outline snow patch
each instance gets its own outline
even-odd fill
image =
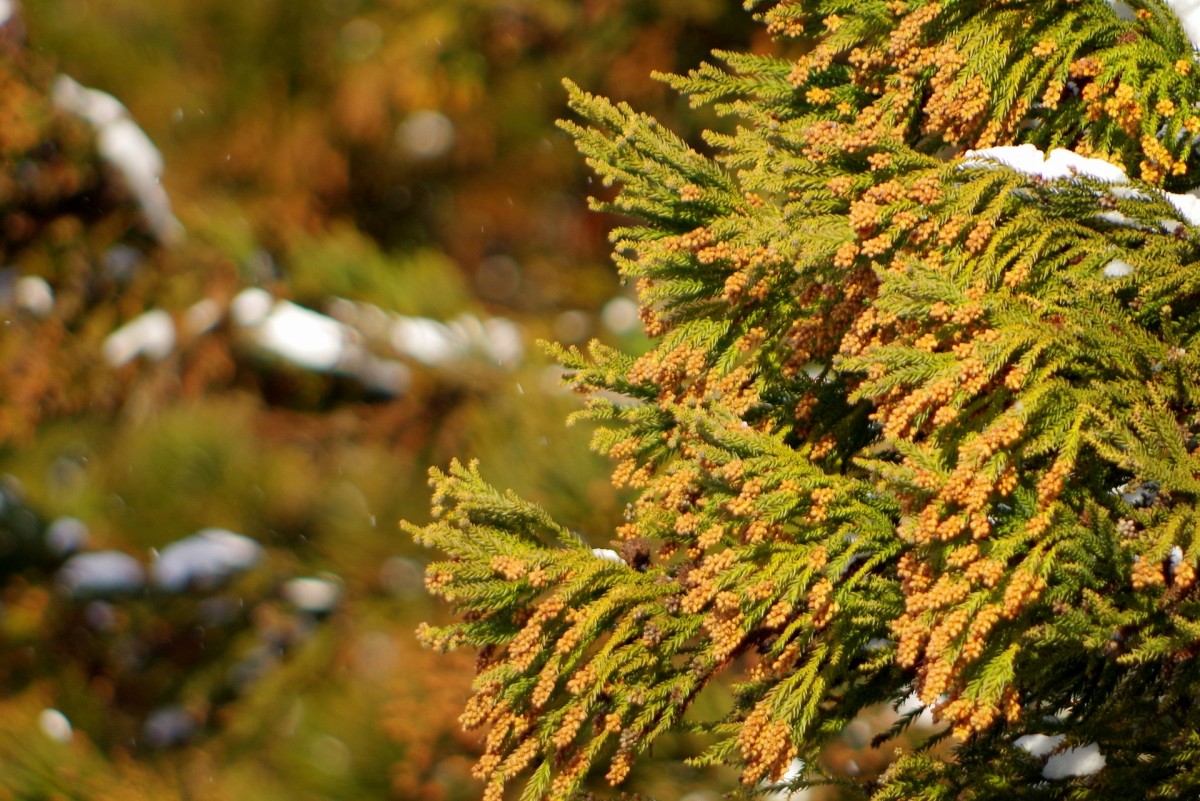
[[[1060,780],[1068,777],[1089,775],[1097,772],[1105,767],[1106,761],[1097,744],[1092,743],[1083,746],[1073,747],[1049,757],[1042,771],[1043,777],[1050,780]],[[1014,746],[1021,748],[1035,758],[1045,757],[1058,748],[1065,738],[1061,735],[1030,734],[1021,737],[1014,741]]]
[[[44,535],[46,544],[50,551],[57,556],[66,557],[79,551],[87,545],[89,538],[89,532],[87,526],[77,518],[68,516],[56,518],[48,527]]]
[[[1128,276],[1134,272],[1134,266],[1120,259],[1114,259],[1104,268],[1103,273],[1104,277],[1114,279]]]
[[[1117,227],[1138,228],[1142,227],[1137,221],[1118,211],[1105,211],[1095,215],[1095,219],[1112,225]]]
[[[1040,734],[1029,734],[1016,739],[1013,745],[1026,751],[1032,756],[1038,758],[1048,755],[1064,738],[1060,735],[1051,736]]]
[[[1087,745],[1070,749],[1050,757],[1043,769],[1042,774],[1044,778],[1051,780],[1059,780],[1070,777],[1090,775],[1098,772],[1105,767],[1106,761],[1097,744],[1093,743]]]
[[[72,739],[73,729],[69,719],[59,709],[47,708],[42,710],[38,717],[38,725],[44,735],[57,742],[65,744]],[[0,5],[4,1],[0,0]]]
[[[922,702],[916,693],[911,693],[896,710],[901,715],[907,715],[919,709],[921,710],[915,723],[923,727],[932,728],[935,724],[934,718],[930,707]]]
[[[142,589],[145,581],[142,565],[130,555],[117,551],[109,550],[81,553],[70,557],[59,570],[57,576],[59,582],[72,596],[134,593]]]
[[[54,300],[54,293],[49,283],[43,278],[36,276],[24,276],[17,281],[13,290],[14,301],[18,307],[39,318],[45,317],[53,310]]]
[[[51,99],[56,106],[87,121],[95,129],[99,156],[118,172],[141,209],[146,228],[161,242],[175,242],[182,233],[182,227],[171,211],[170,201],[161,183],[164,166],[161,154],[147,135],[133,120],[124,105],[110,94],[87,88],[65,75],[59,75],[51,86]]]
[[[595,557],[601,560],[617,563],[622,565],[626,564],[625,560],[615,551],[610,549],[597,548],[593,548],[592,553]]]
[[[241,291],[231,302],[230,311],[235,322],[239,325],[245,327],[252,327],[260,324],[270,313],[275,303],[274,297],[266,290],[254,286]]]
[[[497,365],[511,364],[520,360],[523,354],[524,346],[523,338],[517,324],[505,318],[497,317],[492,317],[483,322],[484,345],[487,353]]]
[[[439,111],[425,109],[411,112],[397,130],[396,141],[401,150],[409,156],[415,159],[425,160],[437,158],[448,153],[453,146],[456,134],[453,122]]]
[[[1168,566],[1169,574],[1173,581],[1181,564],[1184,562],[1184,552],[1180,546],[1174,545],[1169,553],[1168,562]]]
[[[110,334],[103,343],[102,352],[104,358],[112,367],[121,367],[139,356],[144,356],[153,361],[160,361],[170,354],[175,345],[176,335],[174,323],[170,315],[165,310],[157,309],[146,312]]]
[[[513,364],[523,355],[523,340],[518,325],[504,318],[490,318],[484,322],[471,315],[463,315],[448,323],[443,323],[426,318],[398,317],[392,324],[390,344],[400,354],[430,366],[442,366],[470,355],[474,350],[498,365]]]
[[[1162,192],[1166,198],[1190,225],[1200,225],[1200,197],[1190,193],[1178,193]]]
[[[968,151],[963,154],[961,165],[965,167],[985,167],[991,162],[1000,164],[1022,174],[1039,177],[1045,180],[1087,178],[1107,183],[1128,183],[1128,177],[1121,168],[1101,159],[1086,157],[1062,148],[1053,149],[1048,156],[1031,143],[1017,146],[1002,146]]]
[[[497,366],[508,368],[519,364],[524,352],[524,338],[521,328],[511,320],[501,317],[480,318],[472,314],[465,314],[446,322],[391,313],[371,304],[336,298],[329,304],[329,314],[350,329],[369,345],[387,348],[399,356],[419,362],[429,367],[446,368],[465,360],[482,358]]]
[[[248,331],[249,340],[261,351],[291,363],[302,369],[354,377],[370,391],[390,396],[402,395],[411,385],[412,377],[410,368],[402,362],[373,355],[364,344],[365,333],[353,318],[358,305],[337,298],[330,306],[336,317],[320,313],[288,301],[278,300],[268,291],[253,286],[240,292],[230,304],[230,314],[235,323]],[[385,330],[390,324],[383,312],[379,310]],[[425,321],[432,327],[447,328],[431,321]]]
[[[331,318],[287,301],[279,301],[257,330],[255,339],[263,349],[304,368],[322,372],[332,371],[342,360],[352,339],[352,332],[344,325]]]
[[[1200,49],[1200,0],[1164,0],[1165,4],[1171,9],[1179,21],[1180,25],[1192,46],[1194,50]]]
[[[424,318],[399,318],[392,326],[391,343],[395,350],[401,354],[430,366],[441,364],[450,360],[458,354],[459,348],[447,326],[436,321]]]
[[[1049,181],[1088,178],[1113,185],[1109,192],[1116,198],[1134,200],[1151,200],[1154,195],[1127,185],[1130,180],[1122,169],[1101,159],[1086,157],[1058,147],[1043,159],[1042,151],[1030,143],[1018,146],[1004,146],[968,151],[962,156],[961,167],[986,167],[994,163],[1007,167],[1019,173]],[[1200,190],[1184,193],[1175,193],[1158,190],[1156,194],[1166,199],[1189,225],[1200,226]],[[1139,227],[1137,223],[1118,211],[1099,212],[1096,218],[1115,225]],[[1174,220],[1163,220],[1159,222],[1169,234],[1178,226]],[[1196,23],[1200,26],[1200,12]],[[1199,8],[1200,0],[1194,0]]]
[[[807,788],[796,790],[788,790],[787,786],[802,777],[806,768],[805,763],[799,759],[793,759],[788,768],[777,782],[764,782],[763,786],[771,791],[764,796],[772,801],[807,801],[813,797],[812,791]]]
[[[1121,0],[1107,0],[1110,6],[1118,17],[1120,19],[1124,21],[1132,21],[1136,19],[1136,14],[1133,8]]]
[[[180,592],[189,588],[212,589],[237,572],[250,568],[260,560],[264,551],[259,544],[250,538],[220,528],[209,528],[171,544],[162,550],[152,568],[153,579],[156,586],[169,592]]]
[[[283,586],[281,591],[284,598],[300,610],[312,614],[326,614],[333,610],[341,597],[341,587],[333,581],[320,578],[302,577],[289,580]]]

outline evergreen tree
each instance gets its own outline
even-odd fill
[[[694,761],[737,765],[746,788],[838,784],[847,797],[879,799],[1194,797],[1200,792],[1200,708],[1197,499],[1200,488],[1200,202],[1187,191],[1199,166],[1200,84],[1190,3],[1150,0],[781,0],[749,3],[778,44],[775,54],[718,53],[715,64],[664,81],[735,122],[725,133],[708,132],[704,155],[648,117],[568,85],[572,106],[586,124],[563,123],[597,173],[620,193],[596,206],[636,220],[613,233],[618,266],[638,287],[651,350],[637,358],[600,346],[556,350],[599,427],[593,445],[616,460],[613,481],[634,491],[616,552],[595,548],[531,504],[487,486],[473,465],[433,473],[435,522],[413,533],[446,556],[427,570],[427,586],[461,613],[458,623],[423,631],[431,646],[479,648],[478,677],[462,723],[489,727],[486,752],[475,768],[491,801],[519,780],[525,800],[572,797],[592,770],[618,785],[657,737],[681,729],[709,735],[712,745]],[[878,776],[835,775],[821,769],[820,752],[858,716],[879,703],[898,707],[913,694],[921,701],[875,738],[879,745],[899,738],[926,706],[941,727]],[[734,708],[710,720],[687,712],[706,684],[735,680]]]
[[[706,0],[588,3],[551,0],[421,2],[417,0],[149,3],[0,0],[0,631],[0,801],[400,799],[454,801],[479,795],[468,765],[482,744],[454,721],[472,662],[420,651],[412,631],[431,605],[421,590],[421,566],[380,522],[424,513],[426,467],[464,449],[523,466],[505,477],[524,491],[552,484],[560,519],[620,514],[601,457],[586,454],[587,432],[543,438],[574,399],[543,381],[545,366],[521,357],[526,332],[550,331],[563,307],[578,329],[602,330],[599,309],[615,302],[603,235],[583,203],[585,172],[568,140],[545,137],[561,100],[553,82],[571,65],[585,81],[604,74],[629,97],[658,108],[668,92],[642,75],[693,61],[716,42],[735,42],[752,24],[723,24],[738,8]],[[693,51],[648,47],[684,32]],[[641,335],[607,324],[614,341]]]

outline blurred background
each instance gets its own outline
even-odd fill
[[[733,0],[23,0],[0,0],[0,771],[0,801],[210,799],[475,799],[480,792],[469,771],[479,743],[456,723],[474,667],[470,655],[432,655],[415,645],[415,623],[442,615],[422,591],[423,554],[397,529],[398,520],[427,520],[426,470],[456,457],[481,459],[485,476],[541,503],[557,518],[603,544],[625,504],[608,483],[608,464],[588,452],[589,431],[562,424],[579,400],[562,391],[537,339],[577,343],[596,337],[633,352],[645,347],[634,303],[609,264],[606,231],[615,222],[586,210],[592,178],[554,120],[566,114],[562,77],[651,113],[691,139],[713,119],[684,105],[648,75],[692,68],[714,48],[764,48],[760,30]],[[630,786],[660,798],[716,798],[717,777],[678,765],[688,742],[666,742]]]

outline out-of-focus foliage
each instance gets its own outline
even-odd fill
[[[573,342],[596,334],[631,350],[644,344],[608,264],[604,220],[586,211],[587,173],[552,122],[564,112],[564,74],[675,120],[675,99],[646,77],[651,70],[685,70],[715,46],[747,46],[751,24],[736,5],[717,0],[445,2],[37,0],[0,22],[0,465],[0,799],[466,799],[480,793],[468,770],[482,745],[456,722],[473,667],[422,652],[411,635],[416,621],[432,614],[421,588],[421,566],[394,521],[425,516],[425,470],[455,454],[476,454],[505,472],[502,479],[576,528],[611,529],[623,513],[602,461],[586,452],[587,429],[563,431],[558,422],[575,406],[530,343],[540,335]],[[646,772],[642,785],[663,796],[686,794],[701,774],[674,769]],[[163,155],[162,181],[181,226],[147,208],[157,170],[151,141]],[[83,87],[110,92],[127,112]],[[82,117],[70,100],[93,104]]]
[[[352,218],[357,228],[388,247],[431,244],[457,260],[484,300],[536,311],[591,301],[612,288],[606,252],[598,246],[599,219],[585,214],[578,184],[586,178],[571,146],[552,126],[564,110],[560,80],[565,74],[614,96],[670,113],[675,100],[648,72],[694,65],[718,43],[745,41],[753,30],[737,7],[723,0],[648,3],[629,0],[463,0],[435,3],[424,0],[278,0],[239,4],[212,0],[159,10],[136,0],[43,0],[37,10],[38,44],[56,54],[64,71],[86,73],[92,82],[121,98],[168,156],[167,183],[181,203],[204,203],[203,217],[218,215],[212,193],[237,203],[237,213],[287,266],[304,233],[322,229],[331,218]],[[508,276],[503,259],[517,260],[516,276]],[[96,35],[101,30],[122,30],[123,36]]]

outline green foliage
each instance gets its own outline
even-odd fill
[[[686,729],[712,738],[698,762],[736,764],[747,787],[835,785],[849,798],[893,799],[1185,797],[1191,778],[1179,768],[1194,749],[1199,541],[1195,533],[1200,428],[1197,218],[1185,189],[1198,171],[1200,65],[1175,13],[1157,1],[1133,2],[1125,20],[1106,2],[783,2],[752,4],[778,42],[778,55],[716,54],[725,64],[665,78],[675,89],[737,121],[735,132],[706,134],[706,156],[648,116],[568,85],[572,108],[586,121],[563,123],[594,171],[619,194],[595,206],[638,221],[612,233],[618,266],[637,286],[653,350],[634,360],[603,347],[556,351],[601,428],[592,444],[617,462],[612,480],[636,493],[618,530],[621,562],[581,545],[539,511],[488,488],[473,466],[434,474],[436,522],[413,533],[449,557],[431,567],[426,584],[466,617],[425,634],[432,645],[483,649],[465,724],[491,726],[478,771],[492,800],[529,767],[524,798],[570,798],[594,766],[616,785],[660,734]],[[821,751],[855,719],[914,694],[943,728],[877,775],[841,775],[822,766]],[[700,690],[721,675],[736,679],[734,707],[706,721],[685,716]],[[1036,749],[1024,735],[1060,736],[1057,752]],[[878,738],[890,742],[906,729],[904,718]],[[951,742],[953,759],[932,748]]]

